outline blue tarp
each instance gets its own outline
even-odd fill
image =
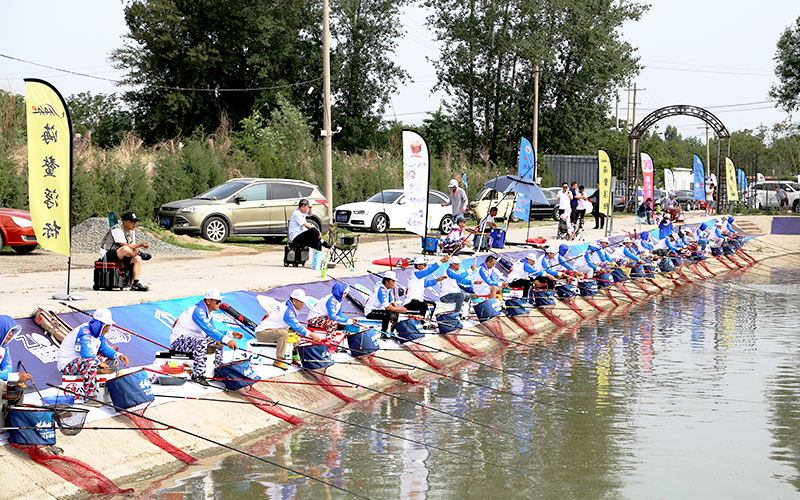
[[[772,221],[772,227],[771,232],[772,234],[791,235],[800,235],[800,218],[796,217],[774,217]]]

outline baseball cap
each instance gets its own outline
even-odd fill
[[[307,297],[305,293],[302,289],[296,289],[291,292],[290,297],[292,299],[298,300],[304,303],[308,302],[307,301]]]
[[[125,221],[138,222],[141,220],[137,217],[135,212],[127,212],[122,215],[122,220]]]
[[[602,239],[598,240],[598,243],[604,243],[608,244],[609,242],[610,241],[606,238],[600,238]]]
[[[424,256],[419,256],[415,257],[412,263],[414,265],[421,265],[426,264],[426,261]]]
[[[535,253],[531,252],[530,252],[526,254],[525,258],[528,260],[536,260],[537,256]]]
[[[466,222],[466,220],[463,214],[458,214],[455,218],[455,223],[458,223],[463,221]]]
[[[110,310],[105,308],[101,308],[94,311],[93,318],[99,321],[106,325],[113,325],[115,324],[112,318],[112,314]]]
[[[546,253],[557,253],[557,251],[555,247],[545,246],[543,248]]]
[[[212,288],[208,290],[207,291],[204,296],[204,299],[219,300],[223,300],[225,296],[222,296],[217,288]]]
[[[451,179],[448,184],[448,187],[457,187],[458,185],[457,180],[455,179]]]
[[[382,277],[385,279],[397,280],[397,276],[395,272],[393,271],[387,271],[383,273]]]

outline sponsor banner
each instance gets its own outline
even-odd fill
[[[40,80],[26,79],[26,109],[28,142],[29,186],[29,203],[32,221],[38,243],[42,248],[65,255],[70,257],[70,200],[72,147],[70,117],[65,103],[59,92],[48,83]]]
[[[757,181],[765,181],[765,175],[764,177],[763,173],[757,173]]]
[[[737,169],[737,173],[738,189],[743,195],[747,193],[748,189],[748,183],[747,178],[745,172],[741,169]]]
[[[520,146],[518,168],[518,175],[523,178],[527,179],[534,180],[535,170],[535,157],[531,143],[523,136]],[[531,199],[527,196],[520,193],[517,194],[514,216],[522,220],[528,221],[530,216]]]
[[[598,198],[600,206],[599,209],[600,213],[610,215],[612,210],[611,197],[611,167],[610,160],[607,153],[603,150],[598,150],[599,188],[600,193]]]
[[[737,179],[735,167],[733,161],[729,158],[725,156],[726,172],[726,187],[727,199],[730,201],[737,201],[739,200],[737,184]]]
[[[642,201],[648,200],[648,198],[654,201],[654,166],[651,157],[646,153],[641,153],[641,159],[643,179],[643,196]]]
[[[406,213],[405,230],[425,237],[427,230],[426,226],[429,188],[429,168],[430,164],[428,147],[423,137],[416,132],[409,130],[403,130],[402,134],[403,140],[404,188]]]
[[[665,169],[664,172],[665,187],[665,191],[669,194],[675,194],[674,181],[674,176],[673,172],[669,169]]]
[[[694,199],[699,200],[705,200],[705,188],[704,167],[701,159],[696,155],[694,155]]]

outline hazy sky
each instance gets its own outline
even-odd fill
[[[622,29],[623,36],[635,46],[645,68],[635,80],[640,90],[637,95],[637,122],[656,108],[676,104],[688,104],[704,107],[716,115],[731,131],[771,125],[787,118],[766,96],[774,81],[774,58],[777,39],[781,33],[800,16],[800,2],[765,0],[760,2],[693,0],[654,0],[650,9],[639,23],[627,23]],[[120,0],[30,0],[24,1],[1,0],[0,21],[0,86],[23,94],[25,77],[41,78],[53,84],[66,96],[79,92],[110,93],[120,90],[111,82],[72,75],[11,60],[8,56],[62,69],[114,80],[123,76],[108,63],[108,53],[122,45],[121,36],[127,31],[123,16],[123,5]],[[427,11],[409,6],[402,17],[407,33],[397,50],[396,61],[409,72],[414,80],[393,97],[386,116],[410,124],[419,124],[428,112],[437,110],[441,96],[429,94],[435,82],[435,72],[426,59],[437,57],[437,44],[424,24]],[[704,124],[696,119],[675,117],[658,123],[660,132],[670,123],[684,136],[705,136]],[[620,89],[619,116],[625,118],[628,97],[626,89]]]

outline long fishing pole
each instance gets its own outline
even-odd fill
[[[393,268],[393,264],[391,254],[391,248],[390,243],[389,232],[391,221],[386,213],[385,204],[385,193],[383,189],[381,169],[379,165],[378,169],[380,194],[383,213],[386,219],[386,238],[387,248],[389,259],[389,266],[391,271]]]
[[[211,439],[190,431],[174,426],[169,426],[168,424],[142,414],[132,412],[128,410],[95,398],[92,398],[71,390],[57,386],[51,383],[47,383],[47,385],[64,391],[77,397],[81,396],[87,399],[101,404],[122,413],[134,415],[147,420],[161,426],[168,426],[172,429],[185,434],[243,455],[304,477],[311,480],[328,486],[362,499],[371,500],[371,499],[340,486],[313,476],[294,468],[288,467],[236,448],[232,446]]]
[[[319,413],[276,401],[275,400],[274,405],[281,406],[285,408],[306,413],[310,415],[331,420],[340,423],[362,429],[371,431],[376,433],[420,445],[427,449],[433,449],[462,458],[508,470],[521,473],[522,471],[513,468],[470,456],[441,447],[388,432],[380,430],[370,426],[355,423],[342,419]],[[168,397],[204,401],[247,403],[243,402],[214,399],[204,398],[190,398],[179,396],[166,396]],[[255,397],[253,399],[263,399]]]
[[[152,343],[168,350],[171,350],[171,348],[146,337],[140,335],[120,326],[121,325],[115,324],[114,327],[125,332]],[[64,302],[58,302],[62,305],[93,318],[94,316],[86,311],[76,307]]]

